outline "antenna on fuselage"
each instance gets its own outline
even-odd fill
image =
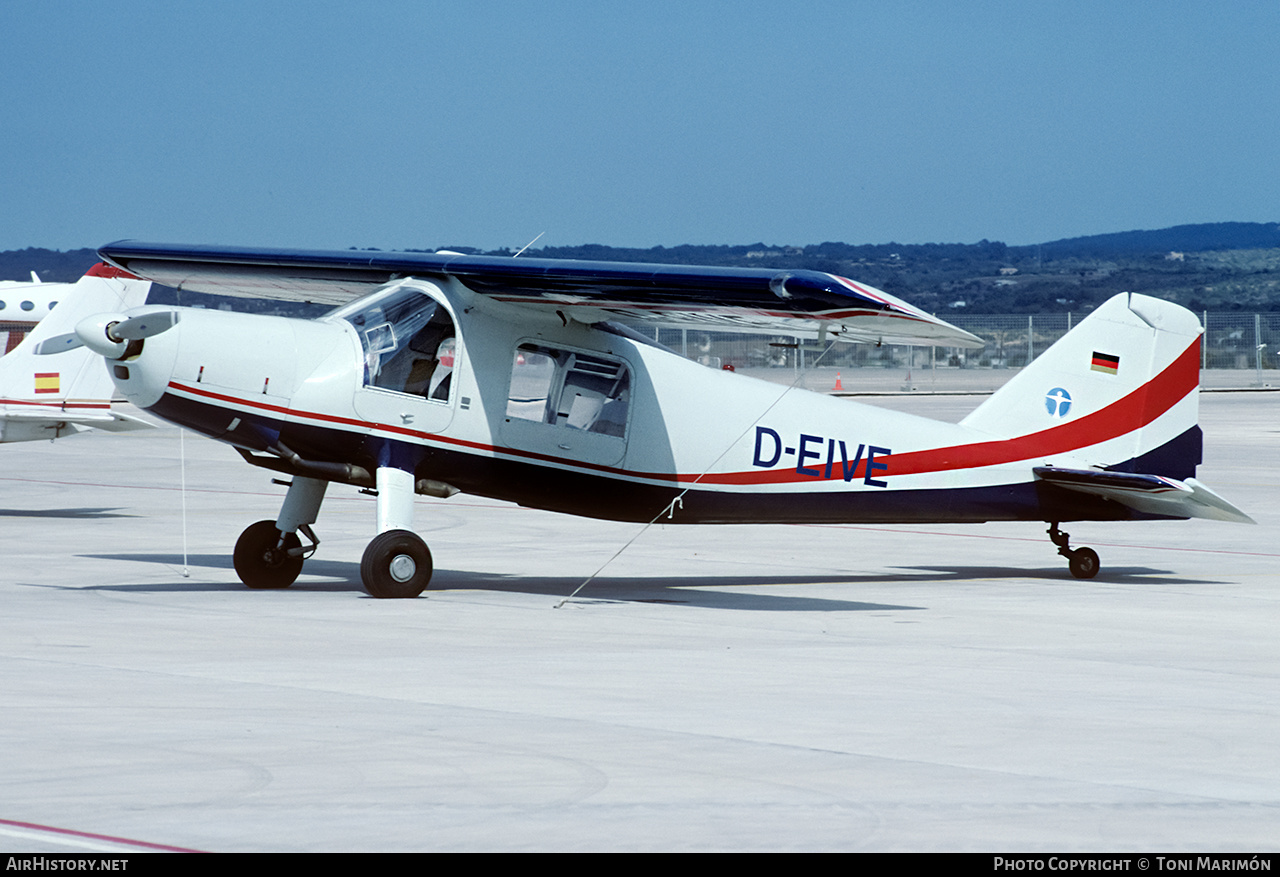
[[[546,233],[545,230],[538,235],[513,255],[512,258],[516,258],[532,246],[539,239]]]

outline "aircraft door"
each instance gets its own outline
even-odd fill
[[[445,307],[419,287],[405,284],[351,304],[335,315],[353,324],[361,341],[364,358],[362,388],[356,392],[354,406],[358,416],[368,421],[426,432],[440,432],[448,426],[453,417],[457,368],[461,365],[461,348],[453,319]]]
[[[630,369],[624,361],[598,354],[573,351],[524,343],[515,350],[506,413],[500,433],[502,445],[566,460],[605,465],[619,465],[625,454],[631,387]]]

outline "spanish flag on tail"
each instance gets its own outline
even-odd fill
[[[34,393],[39,394],[53,393],[55,394],[60,392],[60,373],[56,372],[48,373],[34,373]]]

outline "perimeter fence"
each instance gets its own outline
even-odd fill
[[[1069,313],[1033,315],[949,315],[948,321],[986,341],[982,349],[819,342],[814,337],[784,336],[633,326],[638,331],[690,359],[714,368],[727,367],[767,380],[833,392],[991,392],[1064,335],[1080,318]],[[1199,315],[1206,329],[1201,348],[1201,385],[1207,389],[1280,388],[1280,313],[1204,313]],[[0,321],[0,354],[12,349],[33,324]]]
[[[991,392],[1067,333],[1081,317],[1067,313],[1032,315],[950,315],[947,321],[982,338],[986,343],[982,349],[820,342],[813,337],[781,336],[637,326],[638,331],[694,361],[715,368],[729,368],[778,383],[796,383],[814,390],[854,392]],[[1208,389],[1243,389],[1280,386],[1280,313],[1206,313],[1199,314],[1205,329],[1201,347],[1202,386]]]

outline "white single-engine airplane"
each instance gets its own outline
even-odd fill
[[[145,303],[151,284],[99,262],[75,283],[43,283],[33,276],[33,283],[7,282],[0,290],[0,301],[17,304],[20,312],[45,316],[29,330],[21,342],[0,359],[0,442],[10,442],[52,439],[81,432],[91,427],[108,431],[122,431],[152,428],[141,419],[110,410],[114,387],[97,354],[85,348],[52,360],[34,355],[48,338],[72,331],[82,318],[108,310],[129,309]]]
[[[1200,324],[1182,307],[1136,294],[1120,294],[1105,303],[959,424],[937,422],[705,368],[611,321],[622,319],[872,342],[978,347],[980,339],[877,290],[830,274],[434,254],[278,251],[120,242],[101,248],[100,256],[123,270],[176,288],[336,304],[338,308],[317,321],[151,306],[87,318],[64,343],[82,343],[104,356],[120,392],[146,411],[233,445],[249,463],[292,476],[279,517],[249,525],[234,547],[234,567],[249,588],[286,588],[319,544],[312,529],[330,481],[376,490],[376,535],[363,554],[360,576],[374,597],[417,597],[432,577],[431,554],[413,530],[414,494],[446,497],[462,491],[560,512],[626,521],[683,523],[926,522],[1042,521],[1075,576],[1092,577],[1100,566],[1095,551],[1070,547],[1060,521],[1204,517],[1245,523],[1251,519],[1193,478],[1202,453],[1197,419]]]

